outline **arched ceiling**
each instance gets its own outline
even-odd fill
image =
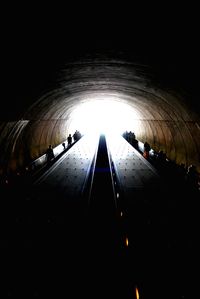
[[[74,110],[82,103],[92,101],[97,98],[103,100],[111,97],[113,101],[119,101],[127,104],[137,113],[137,126],[133,124],[133,128],[126,128],[135,132],[137,139],[143,141],[148,141],[154,150],[164,150],[167,154],[168,158],[180,163],[188,164],[195,164],[199,170],[200,162],[200,124],[199,115],[189,106],[185,96],[169,86],[163,85],[150,66],[135,63],[123,60],[95,58],[91,59],[89,58],[68,63],[59,70],[59,76],[54,87],[43,93],[25,112],[22,119],[16,122],[4,124],[1,127],[2,134],[1,143],[6,139],[8,145],[6,152],[2,154],[8,162],[9,167],[14,169],[43,154],[47,147],[50,143],[54,146],[62,142],[66,139],[68,133],[73,133],[72,115]]]
[[[64,119],[68,118],[71,112],[80,102],[87,101],[99,96],[104,97],[115,97],[126,102],[137,110],[141,116],[141,120],[179,120],[188,121],[198,119],[198,117],[192,110],[188,111],[187,105],[184,101],[184,97],[181,97],[172,90],[165,89],[157,82],[152,78],[153,75],[148,67],[143,65],[137,65],[120,61],[83,61],[80,63],[72,63],[68,65],[62,70],[62,74],[56,88],[45,94],[24,114],[24,119]]]
[[[9,169],[15,170],[43,154],[50,142],[54,147],[65,140],[68,133],[73,129],[73,112],[80,103],[91,101],[98,97],[103,101],[106,98],[126,103],[136,112],[137,118],[131,129],[135,132],[137,138],[142,141],[148,141],[155,150],[163,149],[169,158],[179,163],[194,164],[199,168],[200,162],[199,146],[200,134],[198,95],[198,77],[194,72],[199,69],[198,59],[199,55],[197,18],[192,18],[193,22],[184,22],[188,19],[179,10],[175,12],[174,7],[165,7],[165,14],[162,6],[159,14],[152,6],[130,9],[126,5],[123,13],[121,3],[118,14],[113,12],[113,6],[110,12],[103,9],[97,13],[96,6],[93,13],[81,11],[81,16],[76,15],[76,10],[63,10],[56,15],[54,4],[52,13],[47,13],[46,4],[44,13],[37,8],[35,14],[31,9],[24,13],[24,8],[7,15],[2,37],[4,68],[3,73],[6,80],[5,91],[0,112],[0,173]],[[196,91],[192,94],[193,87]],[[186,11],[188,16],[188,5]]]

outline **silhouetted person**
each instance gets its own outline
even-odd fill
[[[128,131],[125,131],[122,135],[128,142]]]
[[[65,142],[63,142],[62,144],[64,151],[66,147],[65,146]]]
[[[51,145],[49,145],[49,147],[46,152],[47,160],[48,164],[50,162],[55,158],[53,150]]]
[[[134,141],[136,137],[133,131],[132,133],[130,130],[129,135],[129,140],[130,144],[134,145],[133,144],[133,140]]]
[[[144,151],[143,155],[147,160],[149,157],[149,152],[151,149],[150,145],[146,142],[144,144]]]
[[[138,144],[138,140],[137,139],[133,139],[132,144],[134,148],[138,150],[139,149]]]
[[[166,155],[161,149],[158,153],[157,160],[158,158],[158,162],[162,164],[166,162]]]
[[[73,135],[74,141],[78,141],[81,137],[81,134],[77,129]]]
[[[68,137],[67,136],[68,146],[71,146],[72,142],[72,137],[70,133]]]

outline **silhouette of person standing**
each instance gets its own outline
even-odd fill
[[[67,136],[68,146],[71,146],[72,142],[72,137],[70,133],[68,137]]]
[[[51,145],[50,144],[46,152],[47,160],[48,164],[50,162],[55,158],[53,150]]]
[[[144,144],[144,151],[143,156],[147,159],[149,159],[149,152],[151,149],[150,145],[146,142]]]
[[[64,151],[66,147],[65,146],[65,142],[63,142],[62,144]]]

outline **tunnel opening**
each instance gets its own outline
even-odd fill
[[[66,64],[60,72],[57,84],[50,90],[45,92],[29,107],[20,120],[0,123],[0,173],[8,171],[17,171],[44,154],[50,143],[54,149],[65,141],[68,135],[78,130],[83,134],[91,133],[98,134],[122,134],[125,130],[134,132],[138,140],[143,142],[147,141],[155,151],[163,150],[169,159],[179,164],[183,163],[187,167],[191,164],[195,164],[199,172],[200,167],[199,160],[199,117],[196,112],[189,107],[183,95],[170,87],[163,86],[153,75],[151,70],[146,66],[122,60],[99,59],[95,58]]]
[[[139,122],[140,114],[129,104],[128,104],[119,97],[113,97],[108,95],[106,96],[97,96],[91,99],[87,99],[78,105],[71,113],[70,117],[70,122],[69,131],[73,132],[77,129],[82,132],[83,135],[88,134],[97,135],[95,134],[101,135],[99,134],[112,135],[121,134],[127,130],[131,130],[135,129],[139,126]]]

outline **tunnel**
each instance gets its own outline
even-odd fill
[[[168,15],[165,21],[161,15],[147,13],[137,18],[137,10],[133,11],[127,28],[120,14],[117,19],[117,27],[109,25],[114,13],[108,15],[109,23],[101,15],[97,23],[89,15],[89,26],[85,25],[86,14],[76,24],[77,14],[73,14],[73,21],[67,21],[67,10],[62,19],[59,13],[58,23],[50,22],[55,19],[55,12],[51,15],[42,14],[41,21],[34,17],[24,21],[21,27],[17,21],[5,39],[5,91],[0,111],[0,217],[1,223],[0,247],[2,251],[3,296],[24,295],[28,297],[47,296],[75,298],[85,297],[90,298],[191,298],[191,293],[198,294],[198,283],[196,279],[199,255],[198,235],[199,220],[198,213],[200,161],[200,119],[198,77],[199,54],[196,35],[192,36],[188,26],[179,27],[176,14],[173,21]],[[198,187],[193,191],[177,170],[181,164],[186,171],[191,164],[197,168]],[[143,145],[147,141],[154,153],[166,152],[166,164],[173,168],[160,168],[153,157],[148,160],[143,155]],[[139,151],[122,137],[125,131],[134,133],[141,147]],[[73,135],[77,129],[83,137],[67,146],[68,135]],[[46,164],[45,153],[50,144],[56,157]],[[110,142],[116,134],[115,144]],[[92,135],[92,143],[86,143]],[[161,25],[162,35],[158,30]],[[155,24],[150,23],[153,17]],[[43,23],[45,15],[48,19]]]
[[[195,110],[190,107],[183,95],[169,86],[165,87],[156,79],[152,69],[146,65],[138,65],[134,62],[102,60],[97,58],[92,60],[73,62],[64,66],[59,77],[56,88],[45,93],[31,105],[20,119],[15,121],[1,122],[1,174],[5,171],[17,171],[21,168],[25,167],[33,160],[44,154],[49,144],[56,146],[66,140],[69,133],[74,133],[76,129],[83,131],[87,118],[88,126],[92,127],[98,110],[101,115],[100,119],[105,123],[105,113],[107,118],[107,126],[117,127],[117,123],[121,123],[122,129],[132,131],[136,134],[138,140],[143,142],[147,141],[155,151],[163,150],[169,159],[179,164],[183,163],[187,167],[193,163],[199,171],[199,117]],[[121,113],[115,111],[120,102],[126,105],[126,111],[122,108]],[[95,107],[90,111],[89,103],[97,103]],[[128,117],[130,122],[125,123]],[[79,115],[76,109],[80,110]]]
[[[30,14],[28,19],[25,15],[13,25],[8,28],[8,32],[4,34],[5,79],[5,97],[1,107],[0,148],[0,173],[14,171],[25,166],[31,161],[43,154],[49,143],[55,146],[64,141],[69,132],[74,130],[74,112],[79,105],[97,100],[106,101],[121,102],[129,106],[133,114],[128,130],[133,130],[139,140],[149,142],[154,150],[164,150],[169,158],[179,164],[183,163],[187,166],[194,163],[199,171],[199,115],[197,70],[199,66],[196,18],[189,24],[184,22],[184,15],[176,14],[176,10],[170,11],[171,21],[169,22],[168,15],[159,15],[149,8],[152,13],[152,18],[145,9],[144,15],[124,18],[121,23],[119,14],[106,14],[103,23],[101,17],[101,13],[87,16],[80,18],[80,25],[71,26],[71,21],[63,17],[55,23],[51,21],[51,14],[46,15],[46,23],[43,19],[43,14],[38,12],[38,22]],[[91,30],[91,23],[94,27],[95,35]],[[27,33],[24,24],[27,26]],[[178,23],[177,16],[180,18]]]

